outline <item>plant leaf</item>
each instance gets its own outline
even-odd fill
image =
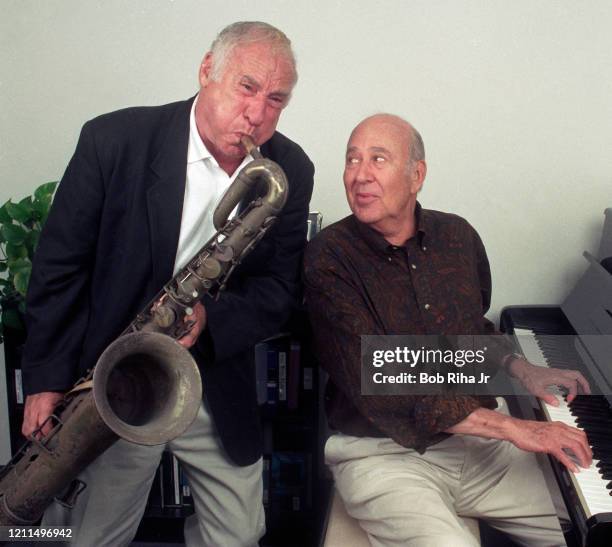
[[[16,204],[11,202],[6,204],[6,209],[11,218],[21,223],[25,224],[30,218],[30,212],[26,206],[21,204],[22,203]]]
[[[16,258],[18,259],[8,261],[8,266],[11,273],[15,275],[19,273],[23,273],[31,271],[32,264],[29,258]]]
[[[6,252],[7,260],[10,262],[20,258],[28,258],[29,254],[28,255],[28,250],[25,244],[21,244],[17,245],[12,243],[7,243],[6,248]]]
[[[1,232],[7,242],[17,245],[21,244],[24,242],[26,235],[26,231],[20,226],[13,224],[4,224],[0,229]]]
[[[7,205],[12,202],[9,200],[1,207],[0,208],[0,223],[9,223],[11,222],[11,218],[6,209]]]
[[[48,209],[49,205],[46,200],[44,201],[40,199],[36,198],[32,203],[33,211],[33,216],[36,220],[40,220],[43,216],[46,210]]]
[[[36,229],[32,229],[31,231],[27,233],[26,242],[27,249],[29,258],[32,258],[40,237],[40,231]]]
[[[44,183],[37,188],[34,193],[35,198],[43,200],[47,196],[51,198],[57,186],[58,181],[54,181],[52,182]]]
[[[41,197],[34,200],[33,205],[34,212],[33,217],[37,220],[44,224],[48,215],[51,205],[53,196],[49,194]]]
[[[21,295],[25,297],[27,290],[30,277],[31,269],[24,271],[20,271],[15,274],[14,280],[15,288]]]
[[[32,221],[32,216],[34,211],[33,206],[33,201],[31,196],[27,196],[21,200],[18,205],[24,209],[28,214],[28,221]]]

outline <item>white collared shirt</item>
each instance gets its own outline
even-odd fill
[[[207,149],[200,136],[196,125],[195,116],[196,97],[192,106],[190,117],[190,130],[188,147],[186,181],[181,223],[180,233],[174,268],[174,275],[189,262],[189,261],[214,234],[213,215],[215,208],[241,169],[253,159],[250,155],[246,156],[231,177],[219,166],[217,161]],[[236,208],[230,216],[235,214]]]

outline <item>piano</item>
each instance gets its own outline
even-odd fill
[[[560,421],[584,430],[593,451],[593,465],[577,474],[571,473],[553,457],[548,458],[549,462],[543,469],[546,479],[550,484],[552,471],[565,505],[571,521],[563,526],[567,545],[582,547],[612,547],[612,207],[605,211],[604,228],[597,257],[584,252],[588,265],[587,269],[561,306],[511,306],[503,309],[500,319],[500,329],[513,336],[520,352],[535,365],[576,369],[581,371],[591,385],[592,395],[580,395],[569,405],[563,392],[557,390],[557,396],[561,403],[559,407],[552,407],[534,398],[518,397],[510,403],[511,412],[519,418]]]

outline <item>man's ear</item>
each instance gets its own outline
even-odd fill
[[[414,165],[411,172],[410,179],[411,189],[411,193],[416,194],[420,191],[423,185],[426,176],[427,168],[426,162],[423,160],[418,160]]]
[[[199,73],[199,79],[200,87],[204,88],[211,81],[212,65],[212,52],[207,52],[202,61],[200,66]]]

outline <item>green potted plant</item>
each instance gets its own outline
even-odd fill
[[[26,330],[24,321],[25,297],[31,272],[33,255],[37,245],[42,227],[47,218],[57,182],[49,182],[38,187],[33,194],[16,203],[10,200],[0,207],[0,343],[4,343],[7,387],[7,397],[9,416],[10,444],[13,455],[24,440],[21,434],[21,424],[23,420],[23,407],[24,397],[21,378],[21,364],[22,352],[26,337]]]
[[[13,330],[25,334],[25,327],[23,323],[23,315],[25,311],[25,296],[31,272],[33,254],[36,248],[42,227],[47,218],[57,182],[48,182],[38,187],[33,194],[16,203],[11,200],[7,201],[0,209],[0,277],[0,343],[4,340],[7,330]]]

